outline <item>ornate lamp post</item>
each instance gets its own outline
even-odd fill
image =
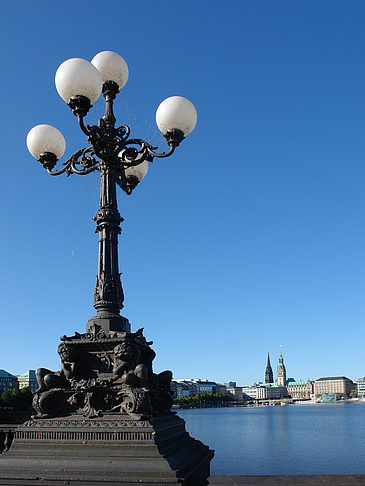
[[[85,175],[98,170],[101,178],[99,210],[94,218],[99,239],[98,273],[94,295],[94,307],[98,313],[88,321],[85,333],[62,337],[58,350],[61,360],[61,370],[56,372],[40,367],[36,373],[39,386],[34,396],[33,406],[37,413],[32,419],[19,427],[12,447],[0,460],[0,471],[12,479],[24,479],[36,474],[46,480],[89,481],[89,484],[113,484],[119,483],[159,484],[155,479],[160,477],[162,483],[194,485],[203,485],[209,473],[209,464],[214,452],[185,433],[184,421],[170,411],[172,403],[170,387],[172,372],[167,370],[156,375],[151,364],[156,355],[143,335],[143,329],[132,332],[128,319],[120,315],[124,299],[118,264],[118,237],[122,220],[117,205],[117,185],[129,195],[147,173],[148,165],[155,158],[164,158],[172,155],[178,145],[195,127],[197,116],[194,106],[185,98],[176,96],[168,98],[161,103],[156,112],[156,121],[168,144],[168,150],[161,152],[144,140],[130,137],[130,128],[125,125],[117,126],[113,110],[113,101],[128,80],[128,68],[122,57],[112,51],[105,51],[96,55],[91,62],[81,59],[70,59],[61,64],[56,73],[55,80],[57,90],[77,118],[79,126],[87,138],[88,146],[79,150],[57,169],[57,163],[65,151],[65,140],[57,129],[48,125],[39,125],[30,130],[27,139],[28,149],[50,175],[71,174]],[[102,92],[107,109],[96,125],[85,125],[84,118]]]
[[[158,153],[152,145],[140,139],[130,138],[130,129],[127,125],[116,126],[116,120],[113,113],[113,101],[128,80],[128,68],[123,58],[114,52],[105,51],[96,55],[91,62],[81,59],[70,59],[61,64],[56,73],[55,81],[57,90],[77,118],[79,126],[87,137],[89,146],[79,150],[68,159],[59,170],[55,169],[58,160],[64,153],[66,144],[62,134],[55,128],[48,125],[38,125],[29,132],[27,139],[27,146],[32,155],[40,162],[50,175],[71,174],[85,175],[97,170],[101,175],[100,206],[95,218],[97,224],[96,229],[99,235],[99,253],[98,272],[94,296],[94,306],[98,314],[88,322],[88,330],[94,324],[98,324],[105,331],[130,331],[129,323],[118,313],[123,307],[124,299],[118,264],[118,237],[121,219],[117,205],[116,184],[129,195],[147,173],[148,165],[155,157],[164,158],[172,155],[179,144],[194,128],[197,120],[197,113],[191,102],[184,98],[176,96],[168,98],[161,103],[156,112],[156,121],[166,140],[169,147],[167,152]],[[99,121],[98,126],[84,125],[84,118],[102,91],[106,104],[105,114]]]

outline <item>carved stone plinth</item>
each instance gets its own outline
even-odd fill
[[[134,419],[139,420],[164,415],[169,415],[172,402],[170,386],[172,374],[169,370],[157,374],[153,372],[152,365],[155,353],[150,346],[151,342],[146,341],[141,328],[136,333],[105,331],[100,325],[92,324],[84,335],[76,332],[72,337],[61,336],[62,343],[57,347],[63,365],[60,371],[54,372],[41,367],[35,372],[39,386],[34,395],[33,406],[37,413],[36,418],[48,418],[78,413],[88,418],[101,416],[105,413],[116,412],[127,413]]]
[[[180,484],[188,486],[202,486],[208,483],[210,461],[214,453],[199,441],[192,439],[185,430],[185,421],[175,415],[162,416],[145,420],[134,420],[126,415],[119,415],[104,414],[102,418],[84,418],[79,415],[73,415],[61,418],[41,419],[33,419],[18,427],[11,449],[0,456],[0,484],[33,485],[41,484],[50,485],[131,485],[140,484],[147,485]]]
[[[192,439],[185,430],[185,422],[171,411],[172,400],[170,386],[172,374],[169,370],[156,374],[151,367],[155,354],[140,328],[136,333],[129,332],[105,331],[102,326],[92,323],[84,334],[76,333],[72,337],[63,336],[58,349],[62,366],[60,371],[54,372],[41,367],[35,372],[39,386],[34,395],[33,404],[36,414],[33,418],[17,428],[10,450],[0,455],[0,485],[57,485],[134,485],[182,484],[188,486],[202,486],[207,483],[213,451],[199,441]]]

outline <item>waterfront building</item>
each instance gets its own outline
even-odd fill
[[[272,384],[265,384],[260,382],[261,383],[256,383],[252,386],[248,386],[242,387],[242,391],[243,399],[255,399],[259,400],[284,398],[288,396],[287,388],[284,386],[280,386],[276,383]]]
[[[35,370],[27,370],[26,372],[22,374],[17,376],[19,384],[19,389],[26,388],[30,389],[31,391],[35,391],[38,387],[37,381],[36,379]]]
[[[314,381],[310,381],[309,378],[306,382],[304,381],[296,381],[289,379],[291,380],[287,380],[287,387],[288,395],[294,398],[300,398],[309,399],[313,395],[314,389]]]
[[[215,393],[215,391],[217,384],[214,382],[206,380],[197,380],[195,381],[197,389],[197,393],[201,394],[204,393],[211,394]]]
[[[286,370],[283,359],[282,352],[280,352],[279,361],[279,363],[277,369],[277,382],[278,386],[286,387]]]
[[[14,388],[18,390],[19,386],[18,380],[16,376],[11,374],[4,370],[0,370],[0,392],[7,391],[12,391]]]
[[[175,381],[171,381],[170,388],[171,389],[173,398],[188,397],[190,396],[189,390],[188,386],[183,383],[179,383]]]
[[[226,390],[227,394],[233,397],[237,400],[243,400],[243,391],[242,391],[244,387],[239,387],[235,386],[233,387],[226,387]]]
[[[262,383],[256,384],[256,383],[252,386],[248,386],[242,387],[242,388],[243,399],[256,399],[254,400],[267,399],[268,395],[267,388],[272,388]],[[275,396],[275,393],[269,392],[270,395],[274,394]]]
[[[323,377],[315,381],[314,386],[314,393],[316,397],[325,394],[341,394],[348,397],[353,390],[354,392],[356,388],[354,382],[348,378],[344,376],[340,376],[338,377]]]
[[[284,398],[288,397],[288,392],[286,387],[278,384],[273,384],[271,385],[267,385],[264,387],[266,391],[265,395],[266,396],[262,398],[269,399],[275,399]]]
[[[267,363],[265,373],[265,383],[270,384],[268,383],[273,383],[274,379],[273,378],[273,372],[271,367],[269,353],[268,354],[267,359]]]
[[[227,386],[224,384],[216,383],[215,389],[214,393],[218,393],[225,394],[227,393]]]
[[[173,393],[173,398],[182,397],[187,397],[194,396],[197,392],[197,388],[195,382],[192,380],[186,379],[183,380],[173,380],[171,383],[171,390]]]
[[[357,397],[363,399],[365,398],[365,377],[361,378],[360,377],[357,381],[356,386]]]

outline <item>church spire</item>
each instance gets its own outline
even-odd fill
[[[265,383],[273,383],[273,372],[271,367],[269,353],[268,353],[266,370],[265,371]]]

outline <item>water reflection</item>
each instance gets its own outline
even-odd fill
[[[212,463],[211,474],[365,474],[365,403],[341,403],[320,405],[294,405],[282,407],[267,407],[179,410],[179,415],[186,420],[187,429],[193,437],[201,440],[215,450],[215,457]]]

